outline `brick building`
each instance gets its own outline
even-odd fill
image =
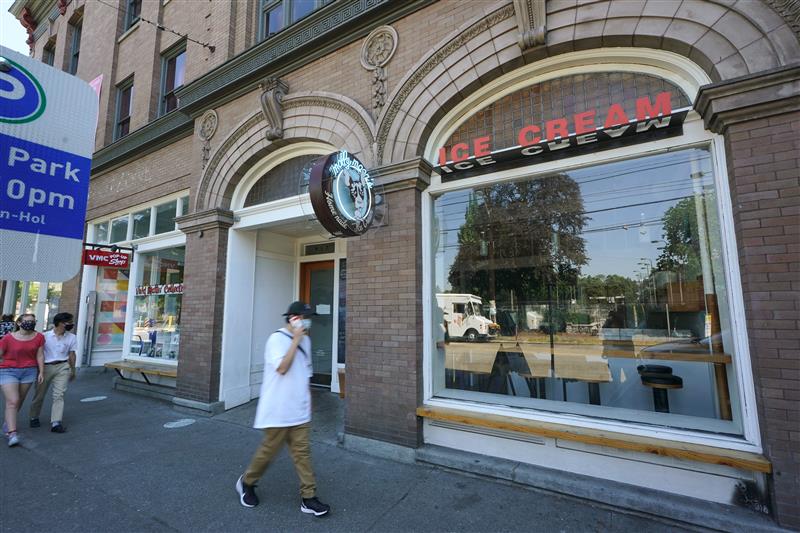
[[[765,508],[783,526],[800,527],[800,249],[800,32],[798,3],[775,1],[408,0],[209,2],[174,0],[16,1],[10,10],[29,31],[32,56],[99,86],[100,106],[85,241],[133,249],[130,269],[85,266],[79,277],[63,285],[59,307],[77,312],[83,364],[98,365],[117,360],[161,366],[177,374],[134,387],[170,397],[181,406],[213,412],[243,404],[259,394],[262,344],[289,300],[308,298],[318,311],[313,330],[315,382],[339,392],[346,376],[346,441],[355,446],[381,441],[409,451],[425,445],[478,453],[715,502]],[[308,199],[309,176],[321,158],[344,149],[364,163],[385,211],[382,222],[358,237],[332,239]]]

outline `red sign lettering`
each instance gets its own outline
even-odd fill
[[[597,110],[593,109],[574,114],[571,121],[566,118],[556,118],[544,122],[543,127],[536,125],[526,125],[517,132],[518,146],[522,148],[528,147],[542,142],[540,135],[544,132],[545,141],[554,141],[558,139],[566,139],[573,135],[585,135],[618,126],[628,125],[630,121],[621,104],[615,103],[608,107],[603,126],[598,126],[597,121],[602,119]],[[441,147],[438,151],[438,159],[439,167],[445,167],[451,164],[464,162],[469,159],[485,157],[491,155],[492,138],[488,136],[474,138],[470,143],[463,142],[447,147]],[[671,92],[660,92],[655,97],[655,102],[647,96],[636,99],[636,122],[663,117],[667,117],[672,114],[671,101]],[[460,167],[453,165],[455,169],[472,168],[472,164],[463,163]],[[444,172],[450,171],[449,166]],[[556,147],[562,147],[561,143]]]

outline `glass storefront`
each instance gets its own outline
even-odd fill
[[[61,299],[62,283],[6,281],[4,298],[0,305],[3,313],[11,314],[16,317],[24,313],[34,313],[37,317],[37,330],[45,330],[53,326],[53,317],[59,312]]]
[[[137,255],[138,273],[135,290],[135,299],[133,307],[133,328],[129,355],[174,360],[178,358],[180,338],[180,324],[183,288],[185,247],[176,247]]]
[[[721,234],[711,156],[707,148],[691,148],[557,173],[477,186],[438,195],[433,202],[433,238],[434,396],[733,434],[742,433],[733,368],[735,361],[721,247]]]

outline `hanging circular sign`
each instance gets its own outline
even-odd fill
[[[345,150],[341,150],[317,161],[311,169],[309,184],[309,193],[312,206],[318,220],[328,232],[337,237],[346,237],[362,235],[369,229],[373,221],[376,203],[372,180],[366,168],[360,161]]]

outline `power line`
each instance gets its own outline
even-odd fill
[[[188,34],[183,34],[169,28],[159,23],[155,23],[139,15],[138,20],[151,25],[155,27],[159,30],[168,32],[183,38],[189,41],[208,49],[211,53],[215,53],[215,46],[211,45],[211,44],[198,41],[188,36]],[[122,10],[118,7],[108,3],[103,0],[97,0],[97,2],[127,15],[127,11]]]

